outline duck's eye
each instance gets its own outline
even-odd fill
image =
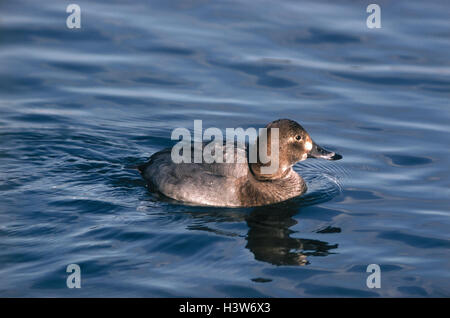
[[[298,135],[294,138],[298,141],[299,141],[303,138],[299,135]]]

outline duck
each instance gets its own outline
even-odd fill
[[[171,158],[172,148],[167,148],[153,154],[146,163],[136,166],[151,191],[164,196],[183,204],[198,206],[231,207],[254,207],[270,205],[289,200],[302,195],[308,190],[305,180],[292,168],[295,164],[308,158],[318,158],[330,160],[337,160],[342,159],[341,155],[323,148],[316,144],[303,127],[294,120],[286,119],[278,119],[265,126],[267,134],[267,141],[277,138],[278,144],[278,160],[276,169],[266,169],[271,162],[264,162],[259,155],[256,160],[249,160],[249,144],[234,146],[235,151],[231,152],[234,160],[221,162],[185,162],[175,163]],[[273,152],[272,143],[268,143],[267,154]],[[231,146],[227,143],[224,147],[224,153],[228,154],[225,148]],[[277,136],[272,132],[277,128]],[[256,138],[261,139],[261,134]]]

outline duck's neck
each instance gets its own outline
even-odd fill
[[[268,174],[263,174],[261,170],[264,167],[266,167],[270,164],[264,164],[257,162],[259,163],[250,163],[249,166],[250,170],[255,178],[256,179],[262,181],[274,180],[281,179],[288,175],[291,172],[292,168],[291,166],[287,167],[284,167],[280,166],[274,173]]]
[[[248,178],[246,182],[239,192],[241,199],[241,204],[244,206],[259,206],[281,202],[297,196],[303,194],[307,189],[305,181],[290,167],[283,172],[279,171],[271,176],[272,180],[265,175],[264,179],[259,175],[255,175],[252,170],[252,176]]]

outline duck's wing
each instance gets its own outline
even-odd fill
[[[225,144],[223,146],[223,159],[221,163],[216,162],[210,163],[206,163],[203,157],[201,163],[194,163],[194,145],[191,146],[191,163],[174,163],[171,154],[172,148],[167,148],[152,155],[147,163],[138,166],[138,169],[144,176],[149,168],[160,168],[164,170],[168,173],[172,171],[177,174],[178,177],[182,177],[187,173],[192,173],[194,172],[200,174],[205,173],[218,176],[239,178],[247,175],[248,171],[247,151],[247,147],[230,147]],[[206,143],[202,145],[205,147]]]
[[[170,198],[181,201],[204,205],[226,206],[239,206],[240,203],[238,194],[240,181],[246,178],[249,170],[247,160],[245,148],[238,148],[233,155],[235,160],[234,163],[213,163],[174,163],[171,157],[171,148],[168,148],[152,155],[148,163],[138,167],[140,171],[152,191],[159,192]],[[225,153],[224,161],[226,162],[227,156]],[[223,152],[226,153],[226,146]]]

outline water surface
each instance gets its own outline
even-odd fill
[[[69,30],[66,25],[66,3],[59,1],[25,1],[3,2],[0,6],[0,296],[132,296],[161,297],[165,296],[384,297],[450,296],[449,183],[449,103],[450,81],[449,4],[445,1],[378,1],[382,9],[382,29],[366,28],[366,3],[351,1],[329,2],[317,1],[135,1],[134,6],[117,1],[78,1],[82,15],[81,30]],[[279,117],[300,121],[318,144],[342,154],[345,159],[335,162],[308,160],[294,167],[308,182],[309,192],[299,200],[273,206],[251,209],[228,209],[184,206],[153,197],[132,165],[144,162],[153,153],[174,143],[169,138],[174,127],[193,128],[193,119],[201,119],[205,127],[262,127]],[[66,288],[66,266],[72,263],[81,265],[82,289],[73,290]],[[380,264],[382,273],[381,289],[368,289],[366,283],[368,264]]]

